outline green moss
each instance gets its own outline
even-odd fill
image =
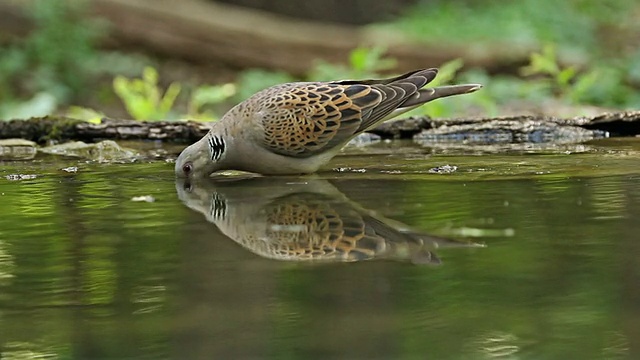
[[[37,142],[42,143],[53,140],[64,140],[70,138],[75,131],[75,126],[81,123],[84,123],[84,121],[61,116],[50,115],[48,116],[28,119],[29,125],[25,125],[32,129],[33,133],[38,137]]]

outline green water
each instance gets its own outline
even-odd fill
[[[434,151],[414,145],[387,142],[365,149],[352,149],[335,159],[331,166],[344,169],[310,177],[233,180],[229,176],[202,184],[176,184],[171,164],[159,161],[124,164],[91,164],[71,159],[39,158],[34,162],[0,162],[0,358],[83,359],[221,359],[246,358],[305,359],[351,358],[356,359],[640,359],[640,140],[608,141],[580,148],[527,151]],[[259,245],[270,239],[254,235],[252,226],[275,205],[294,202],[330,207],[349,216],[374,217],[443,239],[427,245],[440,264],[413,264],[411,249],[395,256],[373,256],[361,262],[271,260]],[[459,167],[451,174],[429,174],[428,169],[446,164]],[[8,174],[37,174],[35,179],[12,181],[3,179]],[[151,195],[155,202],[135,202],[132,197]],[[244,233],[244,242],[224,236]],[[77,174],[58,170],[78,165]]]

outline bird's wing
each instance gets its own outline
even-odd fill
[[[355,135],[386,119],[397,109],[402,107],[404,103],[420,95],[419,89],[435,78],[437,72],[436,68],[411,72],[395,78],[383,80],[343,81],[324,83],[296,83],[274,88],[262,98],[259,114],[264,130],[263,146],[269,150],[282,155],[296,157],[308,157],[342,145]]]
[[[371,259],[385,249],[384,243],[385,239],[370,231],[360,215],[349,206],[343,203],[334,203],[331,199],[319,194],[311,193],[297,193],[277,199],[263,210],[266,215],[266,232],[259,246],[268,247],[267,251],[262,251],[272,257],[293,260],[334,260],[349,261]]]
[[[435,264],[439,263],[437,256],[425,246],[422,240],[409,234],[404,233],[370,216],[359,213],[353,206],[315,193],[296,193],[275,200],[263,209],[266,216],[266,233],[262,236],[249,237],[253,239],[262,239],[257,243],[244,242],[244,246],[250,248],[255,252],[269,257],[292,260],[325,260],[358,261],[382,257],[387,257],[403,259],[410,258],[412,262]]]

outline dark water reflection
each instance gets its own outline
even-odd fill
[[[416,264],[439,264],[440,260],[434,252],[437,248],[450,247],[479,247],[479,244],[455,241],[426,234],[399,222],[386,218],[375,211],[363,208],[358,204],[353,202],[328,181],[316,178],[252,177],[254,178],[198,181],[176,180],[176,192],[186,206],[202,214],[225,235],[245,248],[262,257],[279,260],[328,262],[333,261],[358,261],[374,259],[404,259]]]
[[[640,358],[640,171],[609,176],[605,161],[592,176],[546,175],[483,180],[460,173],[406,178],[401,176],[331,175],[329,181],[308,178],[302,192],[275,180],[253,180],[206,184],[183,194],[184,184],[175,184],[167,164],[85,166],[76,174],[61,174],[54,169],[33,180],[0,183],[0,357],[97,359],[106,358],[383,358],[434,359],[503,358],[561,359]],[[275,204],[330,204],[342,214],[365,217],[374,214],[395,230],[410,229],[455,241],[485,243],[485,248],[440,246],[437,240],[427,248],[442,260],[441,266],[414,265],[410,256],[386,256],[363,262],[314,262],[273,260],[253,248],[226,236],[210,221],[212,199],[225,200],[226,215],[249,205],[242,215],[256,220]],[[155,203],[130,201],[140,195],[153,195]],[[627,166],[638,165],[638,159],[627,159]]]

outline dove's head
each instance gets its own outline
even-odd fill
[[[223,136],[210,132],[197,142],[184,149],[175,162],[175,172],[177,177],[193,179],[207,177],[216,171],[223,169],[222,165],[222,161],[225,157],[228,145]]]

